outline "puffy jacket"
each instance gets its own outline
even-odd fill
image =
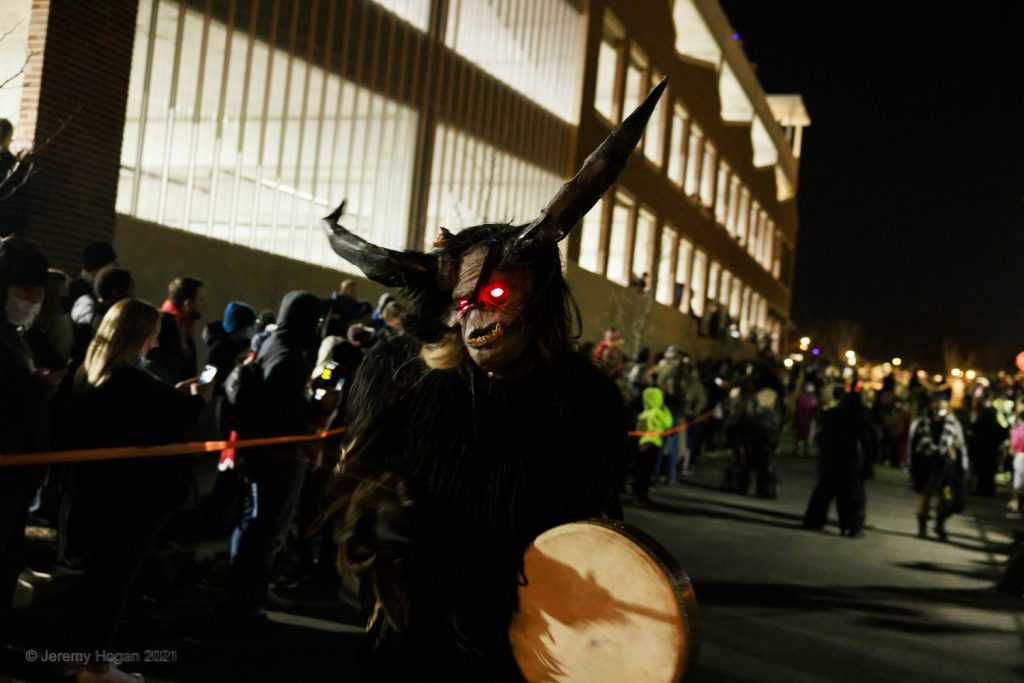
[[[661,432],[671,427],[673,423],[673,418],[671,413],[664,403],[664,396],[662,390],[656,387],[648,387],[642,393],[644,409],[638,417],[637,426],[637,431],[652,432]],[[663,444],[663,437],[659,435],[645,435],[640,438],[640,444],[652,444],[660,448]]]

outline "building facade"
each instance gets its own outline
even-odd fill
[[[96,0],[34,0],[27,8],[29,63],[21,80],[17,138],[46,144],[29,190],[29,231],[62,267],[72,268],[83,243],[111,238],[148,297],[160,299],[163,283],[184,272],[206,278],[212,304],[238,297],[266,307],[294,287],[328,292],[348,266],[329,250],[319,219],[343,198],[347,200],[346,226],[371,241],[393,248],[429,248],[441,225],[453,231],[485,221],[529,222],[590,152],[663,76],[669,86],[637,151],[616,184],[563,244],[567,274],[584,316],[583,338],[595,339],[607,325],[622,328],[633,347],[681,342],[701,354],[748,351],[745,340],[778,344],[789,316],[797,222],[795,203],[799,138],[808,121],[798,97],[767,98],[716,0],[141,0],[110,5]]]

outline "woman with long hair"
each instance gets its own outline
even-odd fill
[[[78,615],[78,646],[85,652],[110,652],[133,583],[166,521],[187,496],[191,474],[191,455],[92,462],[80,466],[73,515],[82,516],[80,528],[87,530],[84,604]],[[74,381],[74,445],[80,448],[153,445],[187,440],[197,425],[212,386],[192,379],[171,387],[140,367],[140,359],[159,343],[160,313],[154,306],[136,299],[123,299],[112,306],[103,318]],[[140,675],[121,672],[113,665],[94,663],[78,671],[78,681],[140,681]]]

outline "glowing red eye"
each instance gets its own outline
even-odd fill
[[[457,301],[458,312],[460,316],[465,316],[468,311],[471,302],[469,298],[463,298]]]
[[[504,285],[497,284],[487,286],[480,294],[480,300],[482,304],[493,306],[502,305],[506,300],[508,296],[508,290]]]

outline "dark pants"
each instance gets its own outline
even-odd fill
[[[749,443],[735,450],[734,491],[744,495],[748,493],[752,473],[756,476],[755,494],[759,497],[777,499],[777,483],[775,468],[772,459],[773,447],[760,443]]]
[[[651,481],[660,452],[659,447],[649,443],[645,443],[640,446],[635,462],[633,487],[637,501],[645,502],[649,500],[649,492]]]
[[[291,523],[297,504],[308,465],[300,448],[268,449],[247,454],[244,466],[245,496],[241,522],[233,533],[231,545],[231,567],[229,577],[228,593],[241,611],[257,614],[265,608],[266,592],[272,574],[274,557],[281,538]]]
[[[835,498],[839,520],[839,525],[842,531],[857,534],[863,527],[866,514],[866,494],[864,482],[855,466],[830,466],[822,469],[816,486],[809,501],[804,517],[804,526],[820,529],[824,527],[831,502]]]
[[[173,514],[173,510],[147,508],[143,505],[124,505],[114,492],[104,501],[94,501],[89,505],[90,530],[85,561],[84,590],[82,606],[77,616],[75,644],[80,652],[112,651],[118,627],[123,617],[135,581],[147,558],[156,545],[160,532]]]
[[[25,528],[27,523],[29,506],[44,475],[45,468],[29,467],[16,467],[0,471],[0,643],[7,642],[11,635],[12,606],[19,574],[25,565]]]

